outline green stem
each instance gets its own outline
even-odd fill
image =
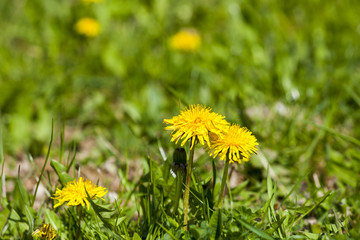
[[[189,163],[187,167],[186,186],[185,185],[184,200],[184,209],[183,207],[184,214],[184,218],[183,231],[187,231],[188,229],[188,221],[189,203],[190,184],[191,177],[191,173],[192,171],[194,152],[196,143],[193,147],[192,145],[191,147],[192,139],[190,139],[190,147],[191,149],[189,155]]]
[[[77,207],[77,211],[79,216],[79,226],[77,230],[76,236],[76,240],[78,240],[80,235],[81,226],[82,214],[82,206],[78,205]]]
[[[229,160],[227,155],[226,162],[224,168],[222,180],[221,185],[220,193],[217,205],[217,208],[220,209],[222,208],[225,187],[228,176]]]

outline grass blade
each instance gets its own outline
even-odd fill
[[[291,189],[288,193],[284,198],[281,204],[282,205],[290,196],[298,185],[302,182],[304,178],[312,172],[314,168],[312,166],[303,176],[299,178]]]
[[[45,167],[48,161],[50,153],[53,140],[53,134],[54,122],[52,119],[52,122],[51,135],[49,144],[47,154],[45,160],[45,161],[41,170],[41,172],[36,186],[34,195],[33,200],[31,204],[31,206],[33,206],[35,202],[36,197],[39,185],[45,169]]]
[[[88,197],[87,199],[90,203],[94,210],[96,214],[104,224],[106,227],[112,230],[113,230],[113,226],[99,213],[106,211],[112,211],[107,209],[106,209],[94,203],[94,202],[85,188],[85,191]]]
[[[74,141],[73,147],[73,151],[72,158],[70,162],[70,164],[69,162],[66,170],[66,173],[69,173],[70,170],[75,161],[76,155],[76,145]],[[69,154],[70,156],[70,153]]]
[[[1,234],[5,225],[8,220],[8,218],[10,215],[10,210],[6,207],[0,211],[0,236],[2,236]]]
[[[64,144],[65,128],[65,122],[63,119],[62,124],[60,124],[60,149],[59,158],[59,162],[62,163],[62,161],[64,150]],[[60,118],[61,120],[61,117]]]
[[[295,225],[295,224],[308,214],[314,209],[318,206],[323,202],[324,202],[329,195],[330,195],[331,191],[329,191],[320,199],[321,200],[309,208],[309,210],[308,210],[303,214],[296,219],[293,224]]]
[[[317,124],[313,122],[309,122],[313,125],[317,127],[334,135],[342,138],[349,142],[350,142],[360,147],[360,141],[357,139],[348,135],[346,135],[342,133],[332,129],[323,125]]]
[[[264,232],[254,226],[253,226],[246,221],[240,218],[236,219],[236,221],[238,221],[240,223],[246,228],[260,237],[267,240],[273,240],[275,239],[271,237],[271,236]]]
[[[57,175],[59,178],[60,183],[64,186],[69,182],[74,180],[71,176],[66,173],[66,168],[60,163],[55,160],[51,160],[50,165],[55,171]]]
[[[177,238],[167,229],[160,223],[157,221],[157,224],[169,235],[172,239],[176,240],[179,238]]]
[[[211,239],[219,239],[219,238],[221,234],[221,221],[222,223],[221,214],[221,209],[217,209],[212,215],[209,224],[212,230],[212,235]]]

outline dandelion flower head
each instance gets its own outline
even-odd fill
[[[75,25],[75,29],[78,33],[87,37],[95,37],[99,35],[100,33],[101,28],[99,22],[96,20],[92,18],[83,18],[79,20],[78,20],[76,24]]]
[[[53,208],[55,208],[61,205],[66,202],[68,206],[75,206],[80,205],[85,206],[86,203],[88,210],[90,206],[86,192],[87,191],[89,195],[92,199],[100,198],[104,200],[102,197],[107,193],[107,189],[103,187],[95,185],[89,180],[84,181],[81,176],[78,181],[75,180],[71,182],[68,182],[66,186],[61,190],[57,188],[53,198],[58,201]]]
[[[191,105],[190,107],[185,109],[181,111],[179,115],[174,117],[170,119],[164,119],[163,122],[170,125],[164,128],[167,130],[172,130],[172,137],[171,142],[175,141],[177,144],[180,139],[182,139],[181,146],[185,144],[187,140],[192,139],[191,148],[193,148],[196,138],[202,146],[206,144],[210,148],[210,142],[209,135],[220,135],[228,127],[229,123],[220,115],[211,111],[211,108],[200,105]]]
[[[195,29],[185,29],[180,31],[171,37],[169,41],[170,48],[174,50],[177,50],[189,52],[193,52],[199,48],[201,44],[201,40],[200,36]]]
[[[248,161],[251,154],[257,152],[256,146],[258,145],[256,137],[248,129],[244,127],[240,127],[239,125],[233,124],[227,130],[222,136],[212,141],[210,149],[210,155],[214,157],[219,156],[221,160],[225,160],[227,155],[229,159],[230,163],[235,162],[241,163],[241,161]]]
[[[38,239],[40,239],[51,240],[56,238],[56,234],[54,229],[52,228],[51,224],[42,224],[41,228],[36,230],[32,233],[32,236]]]

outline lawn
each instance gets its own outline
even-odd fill
[[[300,239],[360,239],[360,9],[360,1],[350,0],[337,1],[223,0],[175,1],[157,0],[135,1],[97,0],[14,0],[0,2],[0,158],[1,164],[0,239]],[[226,150],[225,145],[231,143],[236,147]]]

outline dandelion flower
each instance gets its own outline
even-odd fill
[[[181,146],[185,144],[188,139],[192,139],[191,148],[193,147],[196,139],[200,142],[201,146],[206,144],[210,148],[210,142],[209,135],[219,135],[226,129],[229,124],[224,118],[225,117],[211,111],[211,108],[199,105],[192,105],[188,108],[186,108],[179,113],[181,114],[170,119],[164,119],[163,122],[170,125],[164,128],[167,130],[172,130],[172,137],[171,142],[176,141],[177,144],[180,139],[183,139]]]
[[[193,52],[199,48],[201,44],[201,40],[200,36],[195,29],[185,29],[180,31],[174,35],[169,39],[169,44],[171,49],[189,52]]]
[[[251,133],[247,128],[239,126],[235,124],[230,126],[226,132],[220,137],[216,139],[211,142],[210,150],[210,155],[214,157],[219,156],[221,160],[225,160],[227,155],[230,163],[235,162],[241,163],[241,161],[248,161],[251,154],[257,152],[256,146],[258,145],[256,137]]]
[[[52,240],[52,239],[56,238],[56,234],[54,229],[52,228],[51,224],[42,224],[41,228],[36,230],[32,233],[32,236],[36,238],[48,240]]]
[[[95,37],[99,35],[100,33],[101,28],[99,22],[96,20],[92,18],[83,18],[79,20],[78,20],[76,24],[75,25],[75,29],[78,33],[87,37]]]
[[[84,207],[86,203],[88,210],[90,207],[89,201],[87,200],[88,196],[86,193],[86,190],[92,199],[100,198],[104,200],[102,197],[107,193],[106,188],[98,186],[94,184],[89,180],[84,181],[81,176],[78,181],[74,180],[73,182],[68,182],[66,186],[61,190],[57,188],[53,198],[59,202],[53,207],[55,208],[61,205],[66,202],[68,206],[76,206],[81,204]]]

